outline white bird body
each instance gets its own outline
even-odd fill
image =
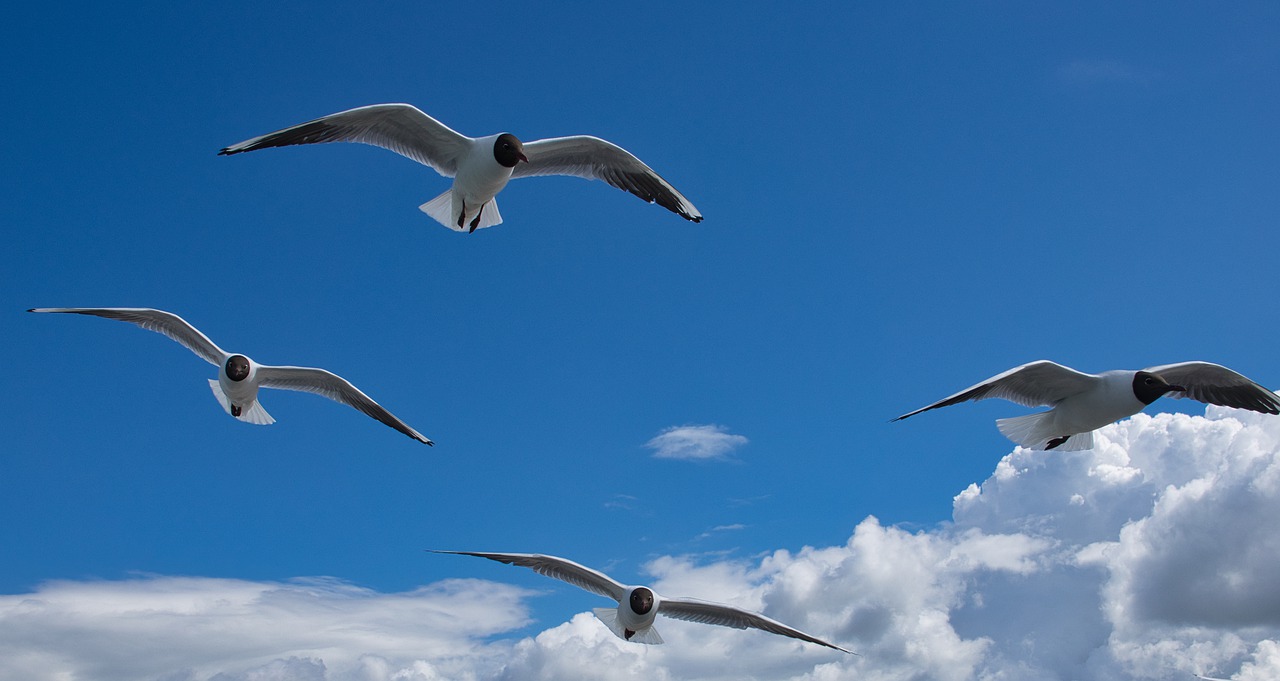
[[[998,420],[997,425],[1001,432],[1018,444],[1034,449],[1043,442],[1047,446],[1055,438],[1068,434],[1067,439],[1051,448],[1072,451],[1093,448],[1092,431],[1141,411],[1146,405],[1136,398],[1132,386],[1136,371],[1114,370],[1097,375],[1080,391],[1062,398],[1050,410],[1026,416]]]
[[[1220,365],[1197,361],[1151,367],[1143,370],[1116,370],[1090,375],[1043,359],[1016,367],[932,404],[894,419],[900,420],[925,411],[970,400],[1001,398],[1026,406],[1050,406],[1049,411],[997,420],[997,427],[1008,439],[1031,449],[1083,450],[1093,448],[1093,430],[1135,414],[1166,393],[1176,398],[1188,397],[1213,404],[1280,415],[1280,397],[1240,374]]]
[[[257,399],[261,381],[259,375],[259,365],[244,355],[239,355],[249,367],[247,376],[239,381],[233,380],[228,373],[228,366],[235,355],[227,354],[219,365],[219,379],[210,379],[209,383],[214,395],[226,413],[241,421],[257,425],[270,425],[275,421]]]
[[[512,176],[512,168],[498,163],[493,154],[494,145],[501,135],[494,135],[468,140],[468,150],[458,164],[458,170],[451,188],[443,194],[421,206],[422,210],[445,226],[456,231],[464,231],[463,225],[470,224],[482,210],[483,212],[476,229],[495,225],[501,222],[495,198],[497,194],[505,188]]]
[[[658,614],[678,619],[741,629],[752,628],[813,643],[851,654],[856,653],[812,636],[762,615],[727,605],[685,598],[663,598],[649,587],[636,585],[626,586],[600,572],[563,558],[540,554],[463,552],[459,551],[432,551],[438,553],[474,556],[531,569],[541,574],[564,581],[596,594],[616,600],[616,608],[593,608],[594,614],[618,637],[628,641],[649,644],[660,644],[664,641],[653,626]]]
[[[260,385],[260,380],[258,376],[258,364],[246,357],[249,361],[250,370],[248,376],[239,382],[229,379],[226,360],[220,365],[218,383],[219,387],[227,397],[232,404],[246,406],[256,401]],[[230,360],[230,354],[226,359]]]
[[[621,599],[615,608],[593,608],[593,612],[612,633],[625,640],[652,645],[658,645],[665,642],[654,627],[662,598],[656,593],[646,589],[652,596],[652,607],[646,613],[637,613],[631,606],[630,599]],[[625,587],[626,594],[630,594],[643,587],[633,585]]]
[[[422,443],[432,445],[431,441],[383,408],[345,379],[324,369],[305,367],[264,365],[254,362],[245,356],[224,351],[192,325],[173,313],[147,308],[36,308],[28,311],[42,313],[74,313],[125,321],[167,336],[219,368],[217,379],[208,380],[212,392],[227,413],[242,421],[259,425],[269,425],[275,421],[262,407],[258,399],[259,388],[264,387],[316,393],[352,407]]]
[[[472,139],[453,130],[409,104],[379,104],[350,109],[231,145],[218,152],[224,156],[263,148],[333,142],[356,142],[388,149],[430,167],[454,181],[451,188],[419,208],[451,230],[470,232],[503,222],[494,198],[512,178],[545,175],[568,175],[604,181],[652,203],[656,203],[695,223],[703,219],[693,204],[643,162],[620,147],[605,140],[584,135],[537,140],[524,144],[509,132]]]

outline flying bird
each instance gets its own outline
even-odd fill
[[[626,586],[599,572],[563,558],[538,554],[447,551],[432,551],[436,553],[481,557],[507,564],[530,568],[540,574],[562,580],[593,593],[613,599],[618,603],[617,608],[596,608],[592,611],[614,634],[625,640],[648,644],[663,644],[653,625],[658,614],[678,619],[742,629],[753,628],[813,643],[851,654],[858,654],[809,635],[764,616],[726,605],[691,599],[663,598],[647,586]]]
[[[471,232],[503,222],[494,198],[511,179],[541,175],[568,175],[600,180],[674,212],[695,223],[704,219],[691,202],[642,161],[613,143],[591,136],[573,136],[523,142],[508,132],[476,138],[461,135],[410,104],[391,103],[366,106],[340,112],[222,148],[218,155],[228,155],[270,147],[336,142],[357,142],[388,149],[434,169],[441,175],[455,179],[451,188],[419,208],[449,229]]]
[[[181,344],[205,360],[219,367],[218,380],[208,380],[213,393],[226,412],[241,421],[261,425],[268,425],[275,422],[258,401],[259,388],[264,387],[315,393],[352,407],[424,444],[433,445],[432,441],[404,423],[343,378],[323,369],[291,366],[275,366],[256,363],[245,356],[224,351],[192,325],[173,313],[149,308],[35,308],[27,311],[38,313],[69,313],[89,315],[128,322],[165,335]]]
[[[893,419],[898,421],[922,412],[971,400],[1002,398],[1027,407],[1050,406],[1050,410],[1029,415],[996,420],[998,429],[1013,442],[1034,450],[1058,449],[1068,451],[1091,449],[1094,445],[1092,431],[1137,413],[1163,395],[1179,399],[1186,397],[1207,403],[1271,414],[1280,414],[1280,397],[1237,372],[1217,364],[1195,361],[1157,366],[1138,371],[1117,370],[1094,374],[1083,373],[1048,360],[1040,360],[1011,369],[932,404]]]

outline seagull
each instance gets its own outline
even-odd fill
[[[614,634],[625,640],[648,644],[662,644],[663,640],[652,626],[658,614],[678,619],[742,629],[753,628],[817,644],[847,653],[858,654],[787,626],[765,616],[726,605],[691,599],[663,598],[647,586],[625,586],[602,573],[566,559],[548,555],[516,553],[490,553],[451,551],[431,551],[435,553],[481,557],[507,564],[530,568],[538,573],[564,581],[591,592],[617,601],[617,608],[596,608],[592,611]]]
[[[220,367],[218,380],[209,379],[209,384],[215,396],[226,412],[241,421],[261,425],[274,424],[274,419],[264,410],[257,398],[259,388],[264,387],[315,393],[352,407],[424,444],[430,445],[434,443],[383,408],[345,379],[323,369],[291,366],[274,366],[256,363],[245,356],[224,351],[192,325],[173,313],[150,308],[34,308],[27,311],[37,313],[74,313],[124,321],[168,336],[210,363]]]
[[[271,147],[334,142],[357,142],[388,149],[434,169],[441,175],[454,178],[453,187],[419,208],[451,230],[471,232],[503,222],[494,198],[512,178],[546,175],[571,175],[589,179],[598,179],[672,211],[695,223],[703,219],[693,204],[642,161],[615,144],[599,138],[585,135],[543,139],[524,143],[508,132],[473,139],[454,131],[410,104],[393,103],[365,106],[339,112],[223,148],[218,155],[229,155]]]
[[[1227,367],[1207,362],[1195,361],[1163,365],[1140,370],[1116,370],[1090,375],[1045,359],[1011,369],[939,401],[893,419],[898,421],[922,412],[971,400],[1002,398],[1027,407],[1050,406],[1049,410],[1029,415],[997,420],[997,427],[1010,440],[1029,449],[1072,451],[1090,449],[1094,446],[1092,431],[1137,413],[1163,395],[1179,399],[1186,397],[1207,403],[1271,414],[1280,414],[1280,396]]]

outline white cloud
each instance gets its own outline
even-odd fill
[[[49,582],[32,594],[0,597],[0,678],[37,681],[69,678],[199,680],[422,678],[471,678],[499,667],[498,649],[477,646],[477,639],[521,627],[530,620],[521,600],[529,593],[515,587],[476,580],[447,580],[406,593],[380,594],[332,579],[298,580],[286,583],[179,577],[143,577],[124,581]]]
[[[30,594],[0,597],[0,678],[164,679],[168,681],[466,679],[743,679],[843,680],[1174,679],[1197,673],[1242,681],[1280,678],[1280,539],[1272,522],[1280,513],[1280,419],[1210,407],[1206,417],[1141,415],[1099,431],[1096,451],[1058,453],[1016,449],[1001,460],[990,478],[957,494],[952,523],[913,532],[866,517],[843,545],[774,552],[748,559],[660,556],[645,566],[657,591],[720,601],[752,609],[862,653],[854,657],[778,636],[661,619],[657,627],[669,643],[655,648],[614,638],[590,613],[578,613],[532,637],[515,640],[500,636],[527,623],[526,592],[489,581],[451,580],[401,594],[379,594],[331,580],[278,583],[156,577],[117,582],[53,582]]]
[[[724,426],[714,425],[687,425],[668,428],[647,442],[645,446],[654,450],[654,458],[693,460],[724,459],[735,449],[748,443],[748,439],[743,436],[729,433]]]

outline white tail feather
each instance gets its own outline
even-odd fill
[[[451,188],[418,208],[422,211],[449,229],[456,231],[464,231],[457,227],[456,212],[454,212],[452,198],[453,192]]]
[[[1077,434],[1072,436],[1063,444],[1055,448],[1055,451],[1077,451],[1093,449],[1094,445],[1093,431]]]
[[[1047,428],[1051,425],[1051,412],[1047,411],[1023,416],[1000,419],[996,421],[997,427],[1004,436],[1018,444],[1031,449],[1043,449],[1049,439],[1059,436],[1055,433],[1047,432]]]
[[[664,641],[654,626],[650,626],[634,634],[630,640],[636,642],[644,644],[655,645],[663,644]]]
[[[462,227],[458,227],[458,215],[463,208],[459,205],[455,205],[454,192],[450,189],[419,207],[422,211],[446,227],[454,231],[463,232],[471,232],[470,221],[475,218],[475,213],[478,208],[468,206]],[[484,205],[479,224],[476,229],[481,229],[502,223],[502,218],[496,203],[496,199],[492,199]]]
[[[259,401],[255,399],[248,408],[242,408],[240,416],[235,416],[238,420],[258,425],[270,425],[276,421],[264,410]],[[213,393],[227,414],[231,415],[231,403],[217,380],[209,378],[209,383]]]
[[[1009,439],[1022,446],[1035,450],[1046,450],[1049,441],[1062,436],[1059,432],[1054,431],[1053,416],[1052,410],[1023,416],[996,420],[997,428]],[[1072,435],[1062,444],[1054,448],[1055,451],[1076,451],[1092,449],[1094,445],[1092,431]]]
[[[597,618],[612,632],[620,638],[625,639],[625,633],[618,621],[617,612],[615,608],[594,608],[593,611]]]
[[[634,642],[654,645],[663,644],[663,640],[654,627],[650,626],[641,631],[634,633],[631,638],[627,639],[625,630],[619,622],[616,608],[594,608],[593,611],[597,618],[613,633],[620,638]]]

